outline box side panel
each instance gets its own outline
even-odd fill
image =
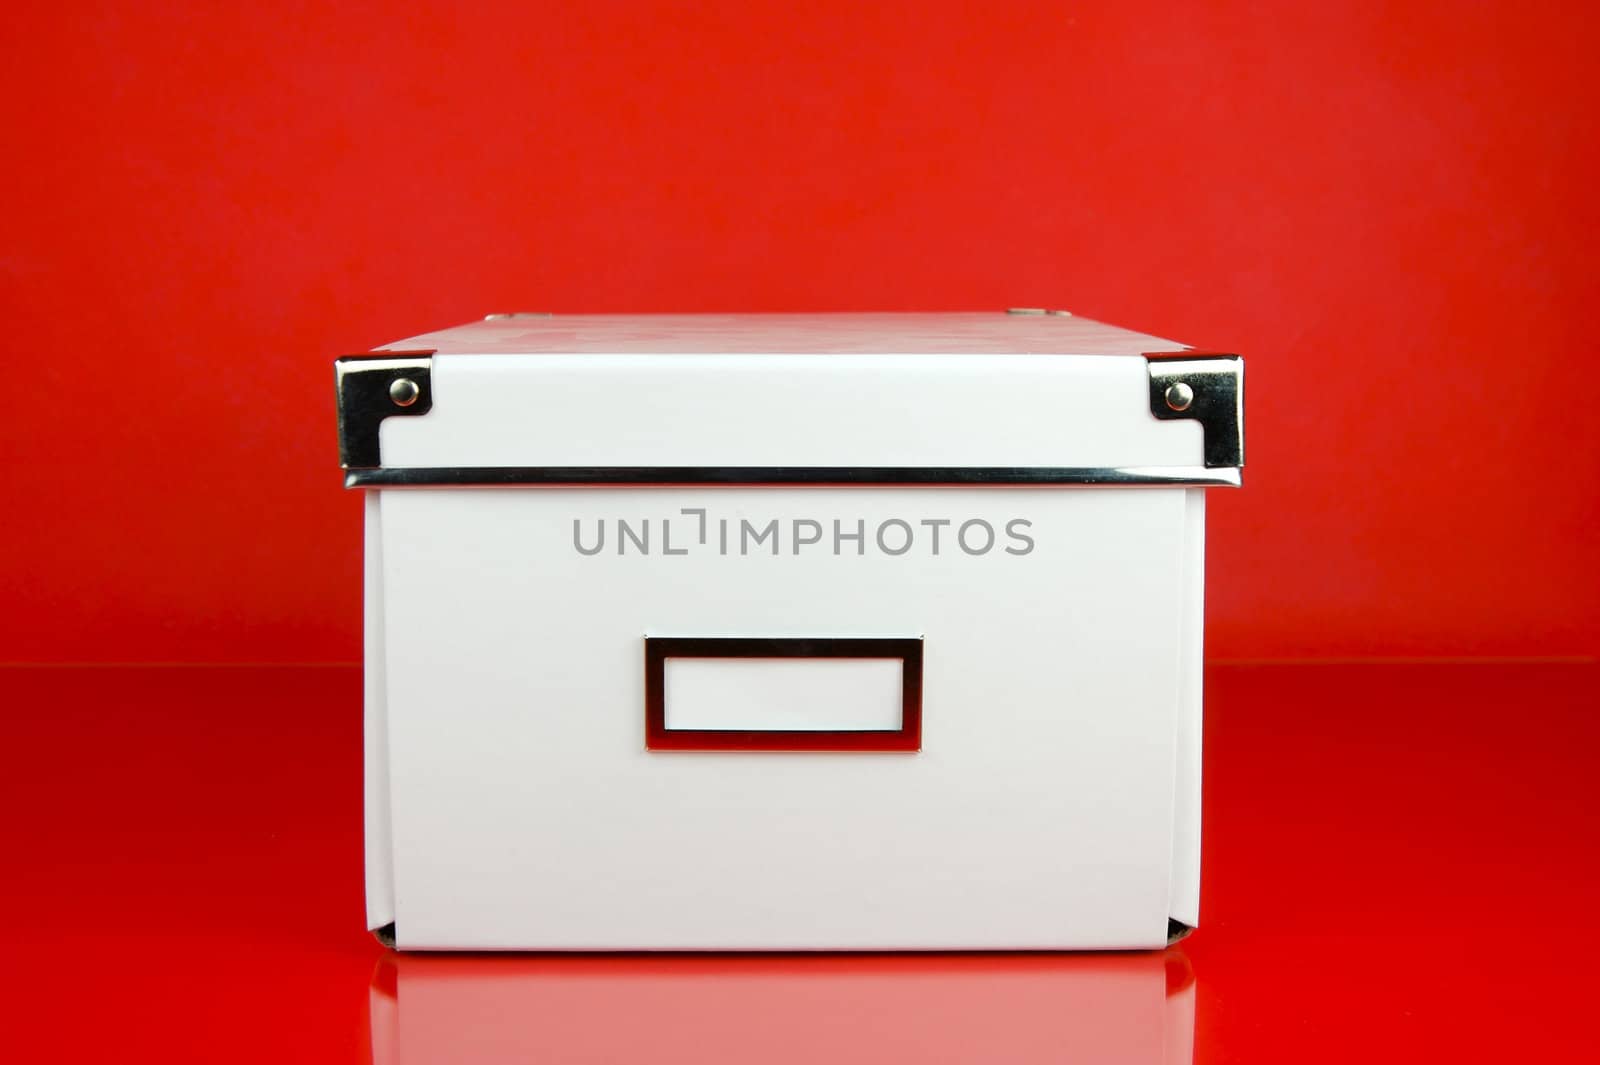
[[[363,674],[364,708],[364,823],[366,900],[368,928],[376,929],[394,922],[394,902],[388,754],[383,567],[382,492],[370,490],[365,498],[364,575],[364,651]]]
[[[1202,467],[1205,429],[1195,420],[1159,420],[1151,412],[1148,362],[1140,356],[894,356],[874,355],[733,357],[703,355],[434,356],[431,369],[432,407],[424,416],[387,418],[379,430],[385,467],[850,467],[1059,468]]]
[[[727,949],[1150,948],[1165,945],[1172,890],[1175,738],[1187,499],[1181,489],[818,489],[417,489],[384,494],[389,727],[398,941],[422,949]],[[645,636],[922,637],[922,749],[915,753],[648,752],[644,744]]]
[[[1175,805],[1170,918],[1190,927],[1198,927],[1201,847],[1201,780],[1202,762],[1204,583],[1205,561],[1205,490],[1188,489],[1185,503],[1179,677],[1179,700],[1175,749]]]

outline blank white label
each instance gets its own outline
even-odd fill
[[[664,663],[664,723],[667,730],[835,731],[893,731],[902,728],[903,697],[902,688],[903,660],[896,658],[733,658],[667,657]]]

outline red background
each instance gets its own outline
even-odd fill
[[[966,309],[1045,304],[1248,357],[1250,462],[1244,491],[1213,493],[1208,651],[1215,658],[1594,654],[1600,645],[1592,531],[1600,514],[1600,425],[1588,347],[1597,292],[1596,30],[1583,5],[987,4],[948,10],[918,5],[90,5],[54,2],[7,7],[0,109],[0,319],[7,359],[0,570],[0,661],[355,661],[359,654],[359,499],[338,487],[330,358],[497,310]]]
[[[1573,1060],[1592,1050],[1593,950],[1586,945],[1597,870],[1600,604],[1593,543],[1600,506],[1600,389],[1589,379],[1600,211],[1600,30],[1590,4],[1485,4],[629,5],[6,4],[0,14],[0,334],[7,354],[0,424],[0,663],[350,663],[359,657],[360,498],[338,487],[331,357],[496,311],[951,309],[1055,306],[1249,358],[1247,487],[1210,493],[1209,655],[1214,659],[1568,657],[1583,663],[1213,664],[1207,674],[1203,927],[1165,955],[505,959],[395,959],[362,930],[359,668],[5,668],[0,677],[0,888],[0,1028],[20,1058],[374,1061],[368,1007],[394,989],[413,1041],[455,1040],[454,1061],[494,1061],[471,1014],[431,1034],[406,989],[437,969],[515,990],[517,973],[547,976],[562,995],[532,994],[499,1017],[559,1060],[891,1060],[976,1053],[1052,1062],[1074,1027],[1106,1025],[1100,1001],[1059,994],[1066,981],[1159,963],[1194,975],[1196,1061]],[[993,976],[1023,976],[1025,994],[992,1006]],[[823,1016],[816,1000],[859,1003]]]

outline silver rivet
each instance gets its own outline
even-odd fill
[[[1169,386],[1165,393],[1165,400],[1168,407],[1174,411],[1183,411],[1189,408],[1193,401],[1194,395],[1193,389],[1187,384],[1180,381]]]
[[[401,377],[394,380],[390,385],[389,392],[391,399],[397,406],[408,407],[416,402],[420,394],[420,389],[416,382],[409,378]]]

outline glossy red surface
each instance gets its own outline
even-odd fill
[[[0,661],[353,662],[359,658],[359,498],[337,491],[331,358],[497,311],[921,310],[1056,306],[1179,340],[1245,353],[1250,377],[1247,489],[1211,499],[1208,651],[1221,658],[1600,654],[1600,596],[1573,594],[1600,524],[1600,427],[1585,379],[1600,285],[1593,254],[1600,225],[1600,19],[1583,3],[1291,3],[1092,0],[985,3],[264,3],[9,2],[0,45],[0,315],[8,399],[0,426],[4,504],[27,519],[0,525]]]
[[[493,1061],[1118,1061],[1582,1060],[1594,1049],[1591,924],[1600,874],[1600,807],[1592,793],[1600,758],[1600,668],[1593,664],[1229,666],[1209,670],[1203,928],[1177,949],[1155,955],[395,957],[361,929],[359,674],[351,668],[19,668],[0,671],[5,933],[0,1010],[7,1054],[14,1059],[486,1062]]]

